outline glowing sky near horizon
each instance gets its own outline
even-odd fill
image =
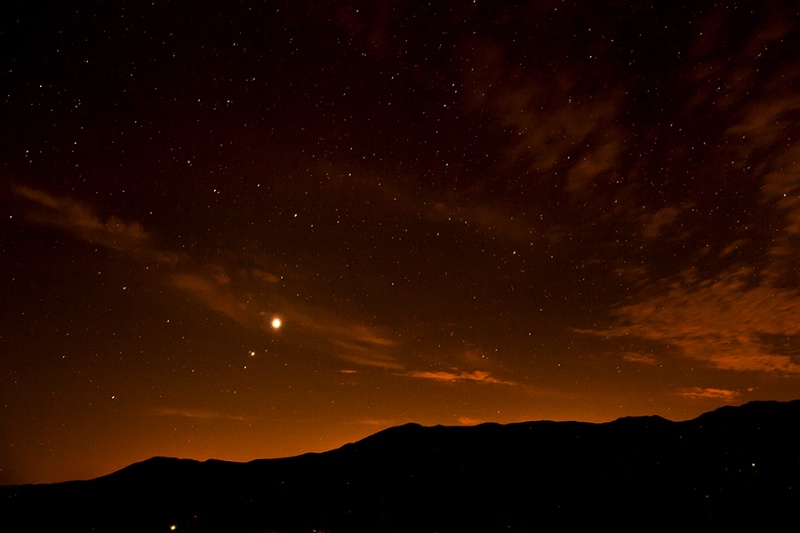
[[[645,3],[572,1],[474,2],[63,2],[45,8],[14,0],[0,7],[1,117],[0,176],[0,483],[43,482],[95,477],[155,455],[242,460],[324,451],[402,422],[452,425],[545,419],[603,421],[623,416],[655,414],[679,421],[728,403],[800,398],[800,14],[791,1]]]

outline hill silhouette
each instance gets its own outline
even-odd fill
[[[737,407],[723,407],[690,421],[674,422],[656,416],[623,418],[604,424],[540,421],[505,425],[487,424],[470,427],[424,427],[413,423],[391,428],[326,453],[240,463],[155,457],[95,480],[0,488],[0,528],[4,531],[171,531],[222,532],[379,532],[569,531],[607,529],[619,531],[755,531],[796,531],[800,522],[800,401],[784,402],[753,402]]]

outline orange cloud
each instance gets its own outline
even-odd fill
[[[787,128],[795,124],[794,116],[800,108],[800,97],[792,96],[790,97],[781,97],[767,98],[748,104],[741,113],[740,121],[729,128],[726,132],[734,138],[744,139],[740,149],[740,157],[750,157],[754,151],[772,144],[785,138]]]
[[[32,215],[35,220],[64,228],[76,234],[85,240],[102,244],[115,249],[125,250],[137,246],[149,237],[138,222],[127,224],[115,217],[111,217],[108,221],[104,222],[89,209],[78,202],[65,198],[58,198],[43,191],[23,186],[14,186],[13,189],[16,193],[46,209],[47,211]]]
[[[759,88],[771,85],[763,79],[763,74],[758,71],[759,62],[755,60],[766,50],[774,48],[791,28],[786,21],[791,20],[792,14],[775,5],[770,18],[759,25],[751,28],[749,32],[749,39],[742,39],[741,29],[729,24],[717,13],[710,14],[693,25],[697,32],[687,59],[694,65],[691,71],[696,83],[695,96],[689,103],[689,112],[698,108],[705,110],[711,108],[727,113],[735,109],[749,98]],[[747,125],[754,126],[759,120],[752,112],[746,112],[741,118],[738,126],[750,130]],[[729,32],[737,31],[739,39],[732,39]],[[733,46],[723,48],[719,46],[719,42],[726,42]],[[786,73],[778,73],[780,77]],[[738,47],[733,43],[739,43]]]
[[[654,355],[646,354],[629,352],[623,354],[623,359],[627,362],[642,364],[653,366],[658,365],[658,360]]]
[[[399,425],[402,423],[392,419],[365,419],[358,422],[360,424],[370,426],[386,428]]]
[[[556,167],[564,165],[570,168],[566,189],[572,193],[579,193],[601,174],[612,168],[621,152],[617,139],[623,138],[620,124],[615,121],[625,97],[625,89],[597,91],[593,84],[603,77],[603,71],[586,72],[593,67],[562,59],[559,73],[538,71],[536,65],[518,66],[509,58],[505,47],[496,41],[475,37],[464,48],[463,53],[470,66],[465,72],[468,86],[472,88],[466,95],[467,106],[496,120],[508,137],[508,163],[513,166],[523,166],[533,172],[548,176],[556,176]]]
[[[594,181],[597,177],[611,169],[616,162],[621,152],[619,143],[615,140],[610,140],[597,148],[584,154],[580,161],[569,170],[566,191],[573,193],[584,193],[588,185]]]
[[[382,335],[378,329],[354,320],[349,320],[333,314],[324,309],[289,304],[282,312],[288,322],[314,335],[328,346],[331,354],[342,360],[364,366],[368,366],[394,370],[399,370],[403,368],[391,353],[396,344],[394,340]]]
[[[774,207],[783,217],[783,231],[776,235],[769,250],[769,263],[763,272],[775,285],[784,285],[787,281],[793,283],[796,279],[796,259],[800,253],[800,244],[797,239],[800,234],[800,144],[796,143],[781,154],[773,156],[770,160],[762,188],[762,200],[766,207]]]
[[[505,126],[517,132],[517,142],[510,152],[512,158],[528,162],[532,171],[549,171],[578,145],[602,126],[609,127],[617,112],[617,103],[610,99],[582,103],[578,105],[571,104],[568,99],[557,100],[550,92],[557,88],[548,88],[529,79],[524,86],[504,90],[490,102],[494,107],[499,118]],[[606,161],[608,157],[601,154],[601,160]]]
[[[262,282],[270,284],[278,283],[280,281],[280,277],[273,274],[269,272],[257,268],[253,268],[250,272],[251,276],[255,279]]]
[[[455,368],[450,371],[411,371],[402,375],[414,378],[426,379],[445,382],[475,382],[491,384],[515,385],[515,382],[501,380],[492,376],[490,372],[478,370],[467,372]]]
[[[171,276],[172,284],[203,304],[209,309],[225,316],[246,327],[258,327],[266,331],[271,329],[265,320],[265,307],[279,308],[281,316],[288,329],[304,331],[314,336],[329,354],[349,363],[397,371],[404,368],[389,352],[396,342],[382,335],[375,329],[360,322],[336,316],[324,309],[308,307],[285,301],[276,295],[271,302],[262,301],[239,290],[224,271],[218,267],[210,269],[207,275],[178,273]]]
[[[800,348],[800,291],[755,283],[757,276],[749,269],[739,269],[724,274],[713,280],[673,284],[663,292],[618,308],[615,313],[620,319],[620,323],[605,330],[583,330],[581,332],[600,336],[621,337],[629,336],[659,342],[676,348],[687,357],[705,362],[716,368],[739,371],[777,372],[784,374],[800,374],[800,362],[795,354]]]
[[[269,289],[275,290],[279,277],[261,268],[231,269],[221,265],[205,264],[200,271],[189,272],[181,265],[191,263],[183,255],[158,249],[153,246],[151,236],[136,222],[125,222],[115,216],[104,221],[85,205],[67,198],[60,198],[40,190],[24,186],[14,186],[15,193],[38,206],[39,210],[30,215],[34,221],[60,228],[85,241],[124,253],[137,260],[154,260],[173,267],[168,281],[176,288],[184,292],[210,309],[231,319],[243,326],[270,329],[264,319],[265,309],[279,308],[287,324],[315,335],[323,344],[330,355],[361,365],[397,371],[404,369],[388,352],[396,342],[382,335],[377,330],[362,323],[337,316],[324,309],[307,307],[281,299],[274,292],[269,302],[253,294]]]
[[[16,194],[38,205],[41,210],[32,212],[29,216],[35,222],[60,228],[87,242],[105,247],[115,251],[128,253],[142,260],[148,260],[168,264],[175,264],[181,258],[179,254],[159,250],[152,246],[149,235],[138,222],[125,222],[114,216],[104,221],[89,208],[78,202],[68,198],[60,198],[40,190],[16,184],[13,189]]]
[[[739,393],[735,391],[723,389],[695,387],[694,388],[684,389],[678,393],[679,395],[693,399],[707,399],[722,400],[726,402],[733,402],[738,398]]]
[[[642,236],[648,239],[654,239],[659,236],[662,227],[667,226],[674,223],[679,213],[679,209],[672,207],[668,207],[661,209],[648,217],[642,230]]]
[[[218,312],[245,326],[252,326],[258,323],[258,311],[249,307],[245,301],[237,296],[224,286],[228,282],[219,282],[215,283],[199,275],[183,273],[172,275],[171,280],[173,285],[187,293],[193,298],[202,302],[211,310]]]
[[[231,415],[212,410],[198,409],[175,408],[169,407],[160,407],[152,409],[151,414],[155,416],[166,417],[173,417],[186,418],[200,420],[219,420],[242,421],[247,421],[246,417],[238,415]]]
[[[484,232],[497,235],[514,240],[530,242],[532,236],[535,232],[535,226],[523,216],[517,215],[499,206],[493,206],[486,204],[474,205],[451,194],[446,199],[434,203],[428,215],[432,220],[443,221],[472,226]]]
[[[357,353],[364,350],[358,346],[348,350],[345,346],[345,349],[337,351],[336,355],[341,360],[363,366],[373,367],[388,370],[402,370],[404,367],[392,357],[384,354],[374,353],[365,353],[361,354]]]

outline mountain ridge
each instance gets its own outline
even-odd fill
[[[735,407],[726,406],[685,421],[674,422],[658,416],[626,417],[603,423],[540,421],[470,426],[423,426],[412,423],[389,428],[331,451],[277,459],[257,459],[246,463],[153,457],[92,480],[0,488],[0,516],[5,516],[4,531],[18,531],[8,524],[37,522],[40,530],[58,528],[76,531],[166,531],[174,524],[177,531],[400,531],[566,531],[603,525],[625,530],[669,531],[692,524],[714,529],[789,531],[797,524],[794,513],[800,502],[800,437],[795,430],[800,419],[800,400],[788,402],[753,402]]]

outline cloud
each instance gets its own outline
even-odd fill
[[[467,65],[463,70],[467,77],[466,84],[471,89],[464,93],[466,107],[485,115],[497,123],[506,141],[507,164],[514,168],[523,168],[543,179],[561,180],[557,173],[563,168],[567,168],[566,192],[582,193],[588,184],[613,167],[622,151],[621,146],[624,130],[616,120],[625,99],[625,83],[616,78],[613,85],[618,88],[610,91],[607,84],[611,73],[581,59],[559,56],[560,68],[543,70],[539,62],[519,64],[515,56],[525,45],[503,46],[498,41],[483,37],[476,37],[465,42],[462,53]]]
[[[792,20],[792,14],[777,5],[770,5],[764,20],[759,23],[755,22],[743,33],[741,25],[726,23],[725,15],[718,10],[709,13],[705,19],[700,19],[693,25],[697,31],[687,56],[688,61],[692,63],[691,74],[696,82],[695,95],[688,103],[691,110],[711,110],[728,113],[736,109],[762,87],[770,88],[771,83],[765,83],[764,73],[759,71],[759,67],[763,67],[765,53],[782,47],[781,41],[792,28],[786,21]],[[754,125],[759,121],[749,108],[739,126]],[[726,46],[719,45],[726,42]]]
[[[40,190],[16,184],[13,188],[15,193],[38,206],[39,210],[31,212],[28,217],[36,223],[58,227],[86,242],[99,245],[115,251],[128,253],[141,260],[152,261],[168,264],[175,264],[181,258],[179,254],[159,250],[153,246],[150,236],[138,222],[126,222],[113,216],[104,221],[89,208],[81,203],[71,199],[57,197]]]
[[[628,362],[647,365],[654,366],[659,364],[659,360],[654,356],[650,354],[646,354],[629,352],[623,354],[623,360]]]
[[[787,375],[800,373],[800,291],[759,283],[759,276],[748,268],[727,271],[713,280],[675,282],[662,292],[620,307],[613,311],[620,323],[603,330],[581,330],[581,332],[598,336],[615,337],[631,337],[653,341],[675,348],[684,356],[720,369],[739,371],[774,372]],[[685,275],[683,279],[690,280],[691,275]]]
[[[209,309],[225,316],[246,327],[260,328],[267,332],[272,330],[269,324],[272,314],[266,309],[276,309],[284,324],[282,330],[300,332],[316,339],[325,353],[344,361],[362,366],[373,367],[396,371],[404,368],[390,352],[397,343],[382,334],[375,328],[358,321],[337,316],[325,309],[306,306],[285,300],[276,292],[258,297],[239,285],[245,285],[248,279],[231,279],[226,272],[217,266],[204,273],[177,273],[170,276],[171,283],[205,305]],[[270,277],[257,276],[269,285],[275,285]]]
[[[352,364],[396,371],[404,368],[390,352],[397,342],[382,335],[377,329],[357,321],[334,315],[325,309],[306,306],[285,300],[276,292],[258,297],[238,285],[247,283],[247,279],[232,279],[218,266],[203,274],[191,273],[175,273],[170,279],[173,285],[187,293],[194,299],[201,302],[209,309],[225,316],[245,327],[259,328],[265,331],[273,331],[269,323],[273,314],[280,314],[284,325],[281,329],[290,332],[300,332],[317,340],[324,353]],[[271,278],[265,278],[265,283],[275,285]],[[267,309],[277,309],[277,313],[266,312]]]
[[[589,185],[601,175],[611,169],[617,161],[620,154],[620,146],[618,140],[611,140],[601,145],[597,148],[586,152],[580,159],[581,160],[568,171],[568,181],[566,186],[566,190],[571,193],[584,193]]]
[[[358,421],[358,424],[369,426],[379,427],[386,428],[396,426],[400,424],[397,420],[391,419],[365,419]]]
[[[215,274],[216,282],[197,274],[177,273],[170,278],[173,285],[187,293],[195,299],[203,303],[208,309],[222,314],[244,326],[255,326],[258,322],[259,311],[247,305],[246,301],[226,287],[229,282],[224,278],[220,278],[220,273]]]
[[[506,381],[493,377],[490,372],[480,370],[468,371],[464,371],[454,368],[448,371],[413,371],[401,374],[408,377],[445,382],[474,382],[490,384],[513,385],[517,384],[510,381]]]
[[[360,365],[398,371],[404,368],[389,352],[396,343],[383,335],[376,329],[360,322],[339,316],[325,309],[307,306],[281,298],[278,294],[280,277],[259,267],[239,268],[216,264],[186,267],[194,262],[184,255],[159,249],[153,245],[151,236],[138,222],[126,222],[114,216],[104,221],[90,208],[75,200],[58,197],[37,189],[18,185],[13,187],[16,194],[38,207],[29,215],[34,222],[58,227],[84,241],[123,253],[134,259],[143,261],[154,260],[171,267],[167,280],[171,285],[202,304],[208,309],[227,317],[245,327],[271,330],[267,318],[272,315],[268,311],[278,308],[287,326],[313,335],[322,343],[323,349],[329,355]],[[233,255],[227,262],[235,263],[237,258]]]
[[[290,326],[295,326],[315,336],[328,346],[328,351],[334,356],[345,361],[360,365],[395,370],[401,370],[402,366],[391,353],[397,343],[380,332],[378,328],[369,326],[361,322],[344,318],[321,308],[313,308],[305,306],[287,304],[287,309],[280,311]]]
[[[729,127],[726,133],[733,134],[756,135],[760,136],[763,132],[770,132],[767,139],[772,141],[772,132],[776,132],[771,126],[778,124],[788,114],[800,108],[800,97],[793,96],[756,101],[745,107],[740,116],[740,122]]]
[[[800,252],[800,144],[796,143],[781,153],[780,155],[773,156],[766,171],[762,188],[762,201],[766,209],[771,209],[783,217],[783,230],[774,236],[769,252],[770,263],[765,273],[775,279],[775,284],[796,282],[796,258]]]
[[[251,276],[255,279],[261,282],[266,283],[274,284],[280,282],[280,277],[276,275],[261,269],[257,268],[253,268],[250,272]]]
[[[730,55],[729,64],[725,67],[729,72],[738,74],[739,79],[733,79],[730,84],[716,82],[717,88],[735,86],[741,91],[745,91],[740,104],[733,115],[735,122],[728,127],[725,133],[734,141],[739,141],[739,157],[751,157],[756,151],[777,143],[782,144],[787,137],[791,137],[790,131],[797,126],[796,115],[800,107],[800,96],[785,88],[794,86],[800,79],[800,64],[797,60],[781,62],[778,67],[766,69],[766,73],[758,73],[758,59],[774,49],[780,49],[785,35],[792,29],[786,18],[776,12],[765,22],[752,30],[749,40],[735,53]]]
[[[203,304],[209,309],[225,316],[246,327],[260,328],[266,331],[273,331],[269,324],[273,314],[280,315],[284,324],[282,329],[288,332],[301,332],[316,339],[324,352],[341,360],[359,365],[396,371],[404,368],[390,352],[397,343],[382,334],[375,328],[358,321],[335,315],[324,308],[311,307],[286,300],[275,291],[257,296],[247,288],[248,276],[233,279],[217,266],[202,274],[176,273],[170,277],[172,284]],[[275,284],[270,276],[257,275],[256,279],[261,286],[261,293]],[[269,309],[279,310],[274,313],[265,311]]]
[[[511,146],[509,154],[513,159],[526,161],[531,171],[550,172],[556,164],[565,160],[572,150],[603,126],[609,126],[616,115],[618,105],[614,99],[600,99],[596,101],[575,102],[568,96],[569,90],[562,92],[560,87],[546,86],[531,79],[515,86],[505,85],[487,103],[486,109],[493,109],[503,126],[516,133],[516,141]],[[610,143],[591,156],[597,161],[590,166],[607,169],[615,153],[614,146]],[[585,169],[575,172],[585,181]],[[563,96],[557,99],[555,91]]]
[[[654,239],[658,237],[661,232],[662,227],[667,226],[675,222],[679,213],[678,209],[674,207],[667,207],[659,210],[652,214],[646,216],[645,224],[642,230],[642,236],[648,239]]]
[[[104,222],[90,210],[78,202],[65,198],[58,198],[43,191],[24,186],[17,185],[12,188],[16,193],[46,209],[42,212],[32,215],[36,221],[57,226],[70,231],[87,241],[102,244],[110,248],[120,250],[135,249],[150,237],[138,223],[126,223],[115,217],[111,217],[108,221]]]
[[[405,367],[394,358],[388,355],[376,353],[359,353],[362,349],[358,347],[354,349],[345,347],[346,348],[335,353],[339,359],[362,366],[381,368],[387,370],[401,370]]]
[[[200,409],[173,408],[171,407],[159,407],[152,409],[151,414],[155,416],[164,417],[170,417],[187,418],[197,420],[218,420],[241,421],[247,421],[246,417],[238,415],[231,415],[212,410]]]
[[[517,241],[529,242],[535,233],[535,226],[522,215],[512,213],[509,209],[491,205],[487,203],[481,204],[473,204],[463,199],[456,198],[452,193],[447,198],[433,203],[429,215],[432,220],[452,222],[472,226],[488,233],[494,234]]]
[[[683,389],[678,394],[685,397],[693,399],[707,399],[722,400],[726,402],[732,402],[738,399],[739,395],[737,391],[723,389],[695,387],[693,388]]]

